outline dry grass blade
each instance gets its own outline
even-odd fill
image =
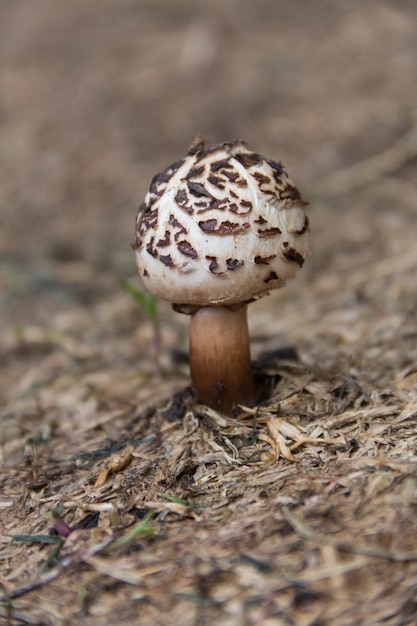
[[[11,600],[22,596],[44,586],[60,577],[81,563],[86,561],[90,558],[107,548],[112,542],[114,538],[107,538],[96,544],[83,549],[73,556],[62,560],[58,566],[46,573],[39,575],[37,579],[29,583],[16,588],[7,592],[6,594],[0,595],[0,602],[8,603]]]
[[[140,584],[144,577],[164,570],[173,566],[167,564],[160,563],[136,569],[134,565],[134,560],[125,558],[121,559],[108,559],[97,556],[92,556],[84,560],[98,572],[116,580],[122,582],[132,585],[136,585]]]
[[[417,553],[405,552],[400,551],[396,552],[381,548],[364,544],[358,544],[342,539],[337,539],[314,531],[310,529],[294,516],[288,507],[283,507],[282,510],[284,516],[297,534],[302,538],[319,543],[331,545],[342,551],[349,552],[365,556],[387,559],[387,560],[400,562],[417,561]]]
[[[104,561],[101,560],[95,561],[96,556],[107,549],[114,550],[125,546],[131,543],[136,537],[152,534],[153,531],[149,524],[153,514],[149,512],[142,521],[117,538],[110,536],[95,544],[82,547],[73,555],[62,559],[57,567],[44,574],[42,574],[35,580],[30,583],[9,591],[5,594],[0,596],[0,602],[6,603],[13,599],[20,597],[32,591],[40,588],[55,580],[74,568],[81,563],[89,563],[90,559],[95,568],[100,562],[104,568]]]
[[[376,181],[401,169],[406,163],[414,158],[417,154],[417,124],[411,127],[396,143],[380,153],[345,169],[340,170],[320,181],[319,185],[313,188],[313,193],[321,197],[328,197],[340,194],[351,192],[365,185]]]

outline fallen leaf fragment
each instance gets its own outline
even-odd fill
[[[130,463],[132,459],[133,446],[134,445],[130,444],[123,449],[120,453],[116,453],[110,456],[104,463],[102,468],[99,473],[94,486],[98,487],[102,486],[105,482],[109,474],[119,472],[125,469]]]

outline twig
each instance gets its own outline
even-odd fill
[[[126,545],[138,536],[151,533],[149,522],[153,515],[153,511],[148,511],[143,520],[131,528],[128,529],[126,533],[117,538],[113,536],[107,537],[100,542],[88,547],[84,547],[79,550],[73,555],[62,560],[59,565],[48,572],[38,577],[36,580],[15,589],[0,596],[0,603],[7,603],[11,600],[22,596],[55,580],[71,569],[82,563],[88,563],[91,558],[93,565],[93,557],[107,548],[112,549],[118,548]]]
[[[95,555],[103,550],[107,547],[114,541],[114,537],[107,537],[104,540],[92,546],[86,548],[82,548],[72,556],[62,560],[59,565],[48,572],[40,576],[35,580],[0,596],[0,603],[7,602],[12,599],[18,598],[55,580],[71,569]]]
[[[302,538],[324,544],[330,545],[342,551],[371,557],[382,558],[392,561],[403,562],[417,561],[417,554],[408,552],[397,552],[364,544],[358,545],[345,540],[336,539],[314,531],[308,528],[292,514],[288,507],[283,507],[282,510],[284,516],[295,532]]]
[[[417,156],[417,124],[415,124],[394,144],[380,153],[344,169],[342,169],[321,180],[316,187],[312,189],[312,193],[322,197],[326,197],[343,194],[362,187],[398,170],[410,160]]]

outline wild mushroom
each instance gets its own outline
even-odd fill
[[[186,157],[174,163],[153,178],[150,189],[138,211],[135,244],[138,270],[147,288],[157,296],[172,303],[174,310],[191,315],[189,360],[192,381],[199,401],[230,416],[236,404],[251,404],[257,399],[251,366],[247,314],[247,304],[284,285],[304,263],[308,247],[307,238],[309,223],[300,194],[281,164],[250,151],[242,141],[232,141],[210,146],[199,136],[191,146]]]

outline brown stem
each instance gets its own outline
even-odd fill
[[[250,404],[254,402],[255,391],[250,358],[250,349],[247,316],[247,306],[245,305],[237,310],[232,310],[225,307],[203,307],[199,309],[191,316],[190,335],[190,362],[191,378],[199,401],[215,409],[228,415],[233,415],[233,408],[235,404]]]

